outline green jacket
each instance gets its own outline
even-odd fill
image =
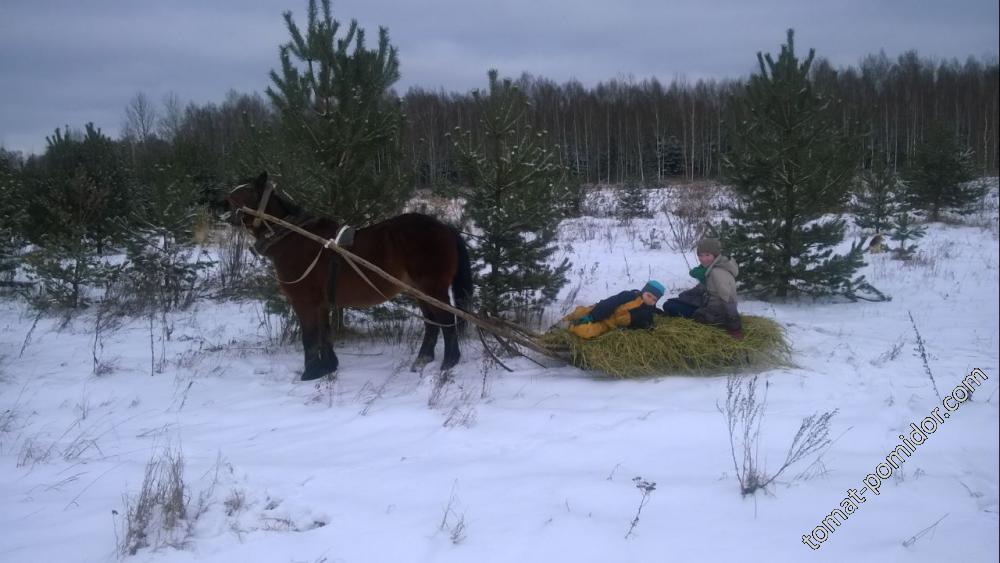
[[[712,325],[719,325],[732,330],[740,329],[742,325],[737,306],[737,288],[736,281],[739,271],[737,263],[728,257],[720,255],[704,272],[704,281],[700,280],[697,286],[681,293],[677,299],[697,307],[693,317],[696,321]],[[692,270],[692,277],[700,278],[700,267]]]

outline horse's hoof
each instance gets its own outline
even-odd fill
[[[442,362],[441,367],[441,371],[444,372],[449,370],[456,366],[460,358],[455,358],[453,359],[446,359]]]
[[[322,378],[328,375],[332,375],[336,373],[335,370],[324,371],[322,370],[306,370],[301,377],[301,381],[310,381]]]
[[[432,357],[422,356],[418,356],[411,365],[410,371],[416,373],[422,371],[424,367],[430,363],[433,359]]]

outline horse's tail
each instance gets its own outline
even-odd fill
[[[469,311],[471,304],[474,290],[471,264],[467,244],[457,229],[453,229],[457,246],[458,263],[456,273],[452,281],[452,291],[455,307],[463,311]],[[465,319],[457,318],[457,325],[459,332],[464,332],[467,323]]]

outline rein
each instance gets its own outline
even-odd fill
[[[330,247],[327,245],[322,245],[315,257],[310,264],[299,278],[293,281],[285,281],[276,275],[275,278],[280,284],[291,285],[296,284],[304,280],[312,271],[315,267],[323,251]]]
[[[300,277],[293,281],[286,281],[282,280],[275,274],[275,278],[280,284],[291,285],[296,284],[302,281],[312,272],[324,250],[331,248],[331,245],[342,245],[342,241],[345,239],[353,240],[352,228],[348,225],[344,225],[338,231],[335,239],[329,239],[324,243],[321,246],[315,257]],[[263,251],[270,247],[289,234],[294,232],[290,229],[279,226],[285,230],[276,235],[266,239],[267,244],[261,246],[260,251],[263,255]],[[349,261],[349,263],[362,278],[381,296],[387,301],[389,300],[357,267],[353,262]],[[298,222],[297,226],[301,227],[318,220],[314,218],[308,218],[308,219]]]
[[[292,233],[293,231],[278,224],[275,228],[269,228],[267,232],[258,237],[255,233],[253,229],[247,229],[250,235],[257,239],[252,248],[258,253],[262,255],[273,246]],[[302,215],[292,216],[289,222],[298,227],[303,228],[318,221],[320,219],[303,214]]]
[[[347,262],[362,280],[366,282],[373,290],[387,302],[390,300],[369,278],[358,266],[353,259],[343,255],[345,262]],[[339,247],[339,240],[347,227],[345,225],[338,233],[336,239],[328,239],[321,249],[330,248],[332,249],[331,245]],[[443,328],[448,328],[457,326],[457,319],[452,323],[441,323],[428,319],[425,317],[420,317],[424,322],[433,325]],[[417,315],[408,310],[405,311],[413,317],[417,317]],[[404,284],[402,287],[407,288]]]
[[[248,229],[251,235],[259,239],[254,243],[253,248],[258,254],[263,255],[276,244],[295,231],[291,229],[278,224],[277,229],[273,229],[268,226],[268,232],[259,238],[255,236],[253,229]],[[302,282],[312,272],[324,250],[330,248],[330,244],[337,244],[336,240],[329,240],[322,244],[314,258],[301,275],[293,281],[286,281],[275,275],[274,277],[280,284],[293,285]],[[289,223],[299,228],[303,228],[318,221],[320,219],[306,215],[294,216]],[[259,216],[254,219],[254,223],[261,221]],[[341,229],[341,234],[347,226]]]

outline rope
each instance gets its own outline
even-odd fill
[[[385,296],[361,270],[352,258],[343,255],[344,260],[352,267],[359,277],[363,280],[377,293],[386,301],[389,301],[389,297]],[[425,323],[437,326],[443,328],[449,328],[457,326],[457,320],[451,323],[446,324],[433,321],[425,317],[420,317]],[[326,244],[324,244],[324,248],[329,247],[330,243],[337,244],[332,240],[327,240]],[[418,317],[408,309],[406,312],[413,317]],[[342,235],[343,229],[340,230]]]
[[[254,228],[258,228],[263,221],[262,214],[264,213],[274,187],[274,183],[269,181],[266,184],[264,193],[259,203],[257,210],[258,215],[254,219],[252,224]],[[269,225],[267,222],[265,225]]]
[[[287,285],[291,285],[296,284],[304,280],[311,272],[315,267],[322,253],[326,247],[324,244],[319,250],[315,257],[302,275],[297,279],[293,281],[286,281],[282,280],[275,274],[275,278],[279,283]]]

